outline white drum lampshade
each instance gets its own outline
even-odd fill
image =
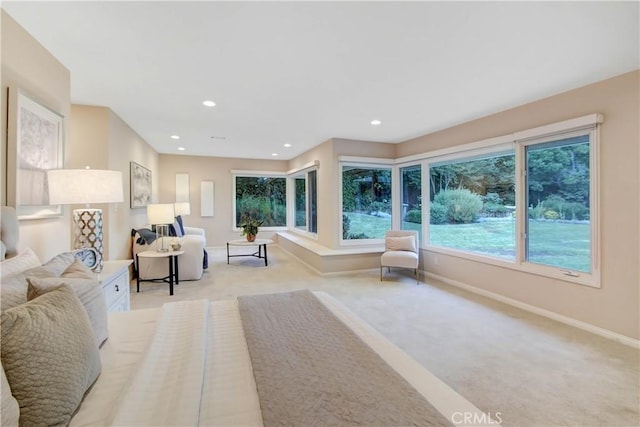
[[[118,203],[123,202],[123,192],[122,173],[117,171],[90,169],[63,169],[47,171],[50,204],[55,205],[60,204],[64,205],[85,204],[85,208],[73,210],[74,225],[74,249],[91,248],[96,249],[97,261],[93,271],[101,272],[104,263],[103,256],[103,217],[101,209],[92,209],[88,206],[93,203]]]
[[[190,203],[188,202],[176,202],[175,204],[174,202],[175,215],[178,216],[178,215],[183,216],[190,215]]]
[[[147,207],[147,216],[150,224],[155,225],[156,231],[156,246],[158,252],[168,252],[168,248],[165,248],[163,237],[168,235],[167,229],[169,224],[173,223],[175,219],[174,206],[173,204],[149,204]]]

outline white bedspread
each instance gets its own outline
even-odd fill
[[[236,300],[208,302],[201,300],[165,304],[162,309],[140,310],[109,315],[110,337],[101,350],[103,372],[71,422],[72,426],[140,425],[167,426],[181,425],[224,426],[262,426],[262,418],[253,372]],[[487,419],[481,411],[425,369],[326,293],[316,292],[317,296],[338,318],[344,322],[421,393],[434,407],[450,420],[455,413],[476,413],[475,420]]]

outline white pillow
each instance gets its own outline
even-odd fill
[[[1,390],[0,394],[1,400],[1,420],[0,425],[5,426],[17,427],[19,424],[19,406],[17,401],[13,396],[3,368],[0,365],[1,377]]]
[[[11,276],[21,273],[29,269],[40,266],[41,262],[37,255],[29,248],[28,248],[14,257],[6,259],[0,263],[0,278],[4,279]]]
[[[386,246],[387,250],[394,251],[407,251],[416,252],[417,250],[415,243],[415,236],[399,236],[393,237],[389,236],[391,237],[386,237]]]

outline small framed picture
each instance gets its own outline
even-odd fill
[[[130,163],[130,208],[142,208],[147,206],[151,202],[152,188],[152,177],[151,172],[152,171],[137,163],[132,161]]]

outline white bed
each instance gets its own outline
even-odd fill
[[[236,300],[210,302],[200,301],[172,303],[160,308],[111,314],[109,320],[109,339],[101,349],[102,373],[84,400],[70,425],[191,425],[256,426],[262,425],[260,406],[249,355]],[[463,420],[462,414],[476,414],[465,418],[477,420],[489,419],[480,410],[433,375],[326,293],[316,292],[316,296],[341,320],[403,377],[448,420]],[[154,339],[154,333],[161,322],[170,323],[169,331]],[[179,401],[178,408],[168,411],[165,403]],[[196,319],[211,314],[204,323]],[[200,354],[209,354],[204,359]]]

